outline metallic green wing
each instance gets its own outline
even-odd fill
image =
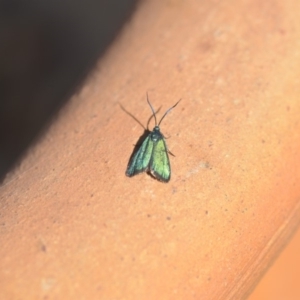
[[[163,137],[162,137],[154,143],[153,147],[152,156],[149,164],[149,168],[152,175],[160,181],[165,182],[169,182],[171,175],[171,171],[167,147]]]
[[[132,158],[131,158],[126,171],[126,175],[130,177],[142,172],[143,172],[148,169],[150,160],[152,155],[153,147],[154,143],[151,138],[149,134],[143,142],[139,149],[133,154]]]

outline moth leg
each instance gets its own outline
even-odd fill
[[[176,156],[168,149],[167,145],[166,144],[166,151],[171,155],[174,157]],[[165,135],[164,137],[163,135],[164,139],[166,139]],[[172,136],[167,137],[169,138]]]
[[[167,149],[167,152],[174,157],[176,157],[172,152]]]

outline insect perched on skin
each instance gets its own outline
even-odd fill
[[[130,177],[145,171],[150,172],[152,176],[158,180],[166,183],[169,182],[171,175],[171,171],[169,159],[168,155],[168,151],[164,136],[160,131],[160,125],[165,116],[174,108],[177,106],[181,99],[173,106],[167,110],[157,125],[156,114],[148,98],[148,93],[147,95],[147,101],[152,111],[155,122],[155,126],[151,132],[147,136],[141,145],[137,150],[132,156],[127,167],[126,175]]]

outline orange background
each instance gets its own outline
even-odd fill
[[[291,241],[287,246],[262,279],[248,299],[249,300],[280,300],[284,299],[289,300],[296,300],[300,299],[300,288],[299,284],[300,272],[300,230],[298,230],[295,235]]]
[[[281,1],[202,1],[168,1],[151,0],[142,2],[133,18],[82,87],[58,116],[40,141],[30,149],[18,167],[6,177],[0,191],[0,226],[0,299],[71,299],[144,299],[202,299],[246,299],[298,227],[300,218],[300,121],[300,54],[300,2],[295,0]],[[144,124],[151,112],[146,102],[146,90],[154,107],[164,110],[183,97],[182,101],[162,123],[162,132],[170,138],[168,145],[177,158],[172,159],[172,180],[164,186],[145,174],[128,179],[124,174],[133,146],[144,130],[136,121],[122,110],[119,105]],[[270,295],[263,295],[261,299],[300,299],[292,289],[277,291],[284,282],[298,286],[287,276],[299,277],[280,268],[278,281],[270,281]],[[295,260],[290,260],[282,265],[295,269]]]

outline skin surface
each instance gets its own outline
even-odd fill
[[[0,299],[244,299],[252,289],[293,233],[300,220],[300,124],[299,120],[300,112],[300,2],[296,0],[278,1],[213,1],[148,0],[141,3],[131,20],[89,77],[81,90],[61,112],[44,137],[31,149],[18,168],[7,177],[1,189]],[[182,97],[180,105],[161,123],[161,130],[168,139],[168,149],[177,156],[171,157],[172,177],[168,184],[162,184],[144,173],[130,178],[125,176],[126,167],[134,146],[144,130],[130,115],[120,108],[120,104],[142,124],[151,116],[145,97],[147,91],[154,107],[162,106],[162,112]]]

